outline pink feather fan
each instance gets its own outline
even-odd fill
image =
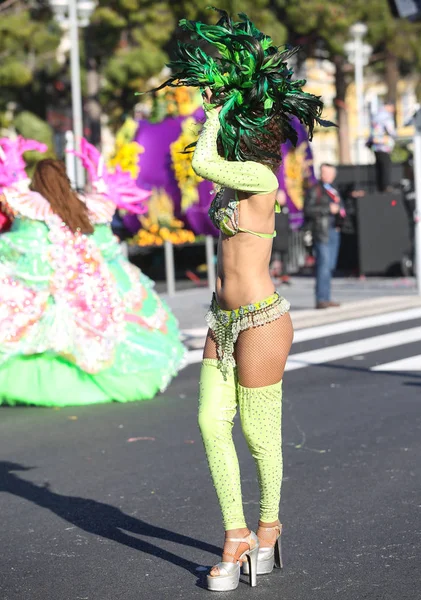
[[[143,214],[148,211],[146,201],[150,197],[151,192],[138,187],[128,172],[123,172],[119,166],[113,171],[109,171],[100,152],[91,144],[83,138],[80,145],[80,151],[71,152],[81,159],[83,165],[87,172],[89,180],[93,188],[94,192],[102,194],[114,203],[117,208],[123,209],[135,214]]]
[[[10,186],[28,178],[25,170],[26,164],[23,158],[23,154],[28,151],[35,151],[43,153],[48,149],[46,145],[35,140],[27,139],[19,136],[15,139],[5,138],[0,138],[0,189]]]

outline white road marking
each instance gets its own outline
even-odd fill
[[[316,365],[336,361],[345,358],[377,351],[414,342],[421,341],[421,327],[414,328],[368,338],[306,352],[292,354],[288,359],[285,371],[291,371],[307,367],[311,365]]]
[[[415,308],[407,310],[361,318],[348,320],[320,326],[316,326],[295,331],[294,342],[300,342],[312,340],[332,335],[336,335],[353,331],[359,331],[375,327],[421,318],[421,308]]]
[[[299,369],[314,365],[326,363],[349,357],[363,355],[368,353],[415,342],[421,341],[421,327],[417,327],[387,334],[375,336],[359,340],[300,353],[296,353],[289,356],[286,366],[286,371],[290,371]],[[188,353],[187,364],[194,364],[202,361],[203,350],[194,350]]]
[[[417,355],[383,364],[377,365],[371,368],[372,371],[406,371],[410,372],[417,371],[421,371],[421,355]]]
[[[290,355],[286,367],[286,371],[296,370],[312,365],[335,361],[348,357],[362,355],[371,352],[418,341],[421,341],[421,326],[392,333],[380,335],[306,352],[298,353]],[[294,343],[312,340],[353,331],[360,331],[365,329],[413,320],[421,317],[421,307],[412,309],[346,321],[303,329],[295,332]],[[189,351],[186,365],[198,363],[202,360],[203,350],[200,348]],[[185,336],[206,335],[207,327],[182,331]]]
[[[203,351],[203,349],[199,350],[194,350],[190,351],[187,355],[186,366],[192,364],[198,363],[202,361]]]
[[[200,327],[202,328],[183,329],[182,332],[183,336],[188,337],[205,337],[207,333],[208,329],[208,327]]]
[[[360,331],[366,329],[413,320],[421,318],[421,308],[413,308],[406,310],[360,318],[347,320],[325,325],[310,327],[295,331],[294,340],[295,343],[317,339],[333,335],[337,335],[354,331]],[[184,338],[194,338],[196,337],[205,338],[208,330],[206,326],[200,328],[184,329],[182,332]]]

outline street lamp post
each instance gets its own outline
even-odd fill
[[[416,277],[418,295],[421,295],[421,109],[419,106],[414,116],[415,133],[414,136],[414,179],[416,198],[416,203],[414,219],[415,221],[415,231],[414,240],[415,244],[414,267],[414,273]]]
[[[70,59],[71,79],[72,106],[73,122],[73,127],[75,144],[78,145],[83,136],[83,116],[82,99],[81,84],[80,65],[79,46],[78,25],[76,0],[68,0],[69,14]],[[84,171],[80,160],[76,160],[76,188],[82,188],[84,185]]]
[[[72,96],[72,109],[74,140],[77,145],[83,137],[83,117],[81,83],[79,45],[78,27],[86,27],[89,23],[90,17],[95,7],[95,0],[50,0],[50,5],[58,22],[64,29],[68,29],[70,41],[71,96]],[[84,171],[81,162],[77,158],[76,163],[75,183],[77,188],[83,188],[84,184]]]
[[[357,164],[361,164],[362,160],[362,148],[364,128],[363,116],[364,114],[364,89],[363,68],[368,64],[369,58],[372,52],[372,47],[363,43],[363,39],[367,32],[367,26],[363,23],[355,23],[350,29],[353,40],[345,44],[344,48],[350,63],[354,64],[355,76],[355,83],[357,107],[357,131],[356,160]]]

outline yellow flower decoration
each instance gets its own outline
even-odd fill
[[[284,159],[284,166],[285,186],[287,193],[291,200],[298,210],[302,210],[304,202],[304,187],[306,179],[310,176],[310,168],[312,164],[312,160],[306,158],[306,144],[304,141],[296,148],[289,151]]]
[[[175,100],[178,106],[179,114],[183,116],[191,115],[201,104],[201,96],[198,90],[186,87],[178,87],[174,89],[174,94]]]
[[[138,123],[132,117],[128,117],[120,128],[116,134],[116,147],[120,148],[126,144],[132,142],[137,131],[138,127]]]
[[[117,150],[115,156],[109,161],[108,165],[112,168],[119,166],[123,171],[130,172],[132,178],[136,179],[140,171],[138,160],[140,154],[144,152],[144,148],[136,142],[132,142],[123,144],[119,148],[117,145]]]
[[[154,94],[153,102],[152,117],[153,122],[160,122],[168,116],[174,117],[179,116],[187,116],[192,114],[195,110],[201,106],[202,100],[200,92],[201,91],[183,86],[169,89],[167,88],[159,90]]]
[[[199,125],[192,116],[185,120],[182,125],[182,131],[178,139],[170,145],[170,149],[174,173],[181,192],[181,207],[183,213],[190,207],[199,201],[198,185],[203,179],[195,174],[192,168],[192,153],[183,153],[186,147],[197,139]]]
[[[150,225],[154,225],[158,224],[163,225],[170,222],[174,217],[173,202],[167,193],[162,189],[154,189],[148,201],[148,218]],[[142,216],[141,218],[142,225],[144,222]]]
[[[142,227],[131,242],[141,246],[162,246],[164,241],[168,241],[176,245],[195,242],[195,234],[191,231],[184,228],[184,223],[174,217],[173,204],[170,198],[163,190],[155,189],[148,203],[148,216],[140,216],[139,219]]]

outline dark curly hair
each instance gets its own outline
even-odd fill
[[[282,161],[281,150],[281,146],[286,140],[282,120],[274,116],[267,124],[263,133],[253,136],[251,146],[249,136],[242,136],[239,145],[241,151],[243,155],[247,156],[247,160],[258,162],[267,166],[275,172],[277,171]],[[218,153],[228,160],[238,160],[233,152],[227,155],[224,151],[222,141],[218,137]],[[258,154],[255,150],[258,149]]]

